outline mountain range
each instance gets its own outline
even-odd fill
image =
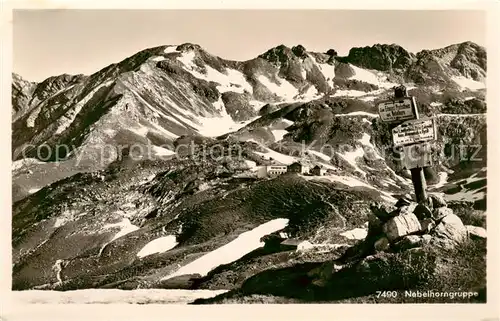
[[[411,176],[391,159],[389,130],[378,117],[377,102],[393,97],[393,87],[403,83],[416,99],[421,115],[437,118],[438,130],[434,165],[424,171],[430,190],[443,195],[449,203],[484,213],[486,201],[486,49],[469,41],[439,49],[412,53],[395,44],[352,48],[347,56],[339,56],[333,48],[323,53],[307,51],[303,46],[277,46],[248,61],[233,61],[214,56],[195,44],[169,45],[146,49],[90,75],[58,75],[37,83],[12,74],[13,241],[13,289],[139,288],[143,287],[233,289],[247,278],[269,268],[331,259],[360,239],[353,231],[366,231],[371,202],[394,204],[400,196],[412,194]],[[332,249],[304,253],[263,251],[259,237],[283,230],[295,238]],[[271,179],[257,178],[258,167],[275,161],[286,164],[298,161],[309,166],[321,165],[329,174],[319,177],[290,174]],[[222,260],[225,247],[235,246],[239,253],[232,259]],[[132,145],[148,148],[149,156],[133,157]],[[207,158],[206,148],[222,148],[217,159]],[[466,146],[462,159],[456,156],[460,145]],[[238,146],[239,156],[232,154],[231,147]],[[178,146],[193,146],[181,152]]]

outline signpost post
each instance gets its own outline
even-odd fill
[[[429,142],[436,139],[436,126],[434,118],[420,118],[414,97],[409,97],[405,86],[394,87],[395,92],[394,99],[378,103],[379,114],[382,121],[389,123],[392,133],[394,147],[401,147],[404,155],[402,162],[402,168],[410,170],[416,198],[418,203],[427,204],[426,183],[423,168],[432,165],[432,160]],[[415,153],[417,157],[414,159]]]

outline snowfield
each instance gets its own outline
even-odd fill
[[[289,132],[285,130],[272,130],[272,134],[274,135],[275,141],[279,141],[283,139],[284,135],[285,135]]]
[[[448,173],[444,172],[440,172],[439,175],[439,181],[435,184],[430,186],[434,189],[435,189],[439,188],[443,186],[447,183],[448,177]]]
[[[242,122],[236,122],[232,119],[230,115],[226,114],[221,117],[204,118],[200,118],[201,126],[197,126],[195,127],[200,134],[204,136],[210,137],[214,137],[222,135],[231,132],[236,131],[241,128],[245,126],[253,121],[259,117],[255,117],[249,120]]]
[[[457,77],[452,77],[452,80],[458,84],[463,89],[475,90],[484,89],[486,85],[482,82],[476,81],[472,79],[461,76],[455,76]]]
[[[318,69],[320,70],[327,81],[328,85],[332,88],[334,87],[333,79],[335,78],[335,66],[333,65],[327,64],[325,63],[321,64],[317,63]]]
[[[360,97],[366,95],[367,93],[363,91],[353,90],[338,90],[331,96],[334,97],[339,97],[343,96],[350,97]]]
[[[165,252],[175,247],[178,243],[176,239],[176,236],[172,235],[167,236],[158,238],[150,242],[143,247],[136,255],[141,258],[152,254]]]
[[[176,153],[168,149],[161,147],[156,146],[152,146],[152,150],[156,156],[168,156],[173,155]]]
[[[278,84],[273,82],[264,75],[261,75],[256,79],[260,82],[272,92],[282,98],[286,101],[293,101],[295,97],[299,94],[297,88],[287,81],[283,79],[279,79],[279,77],[277,77],[280,83]]]
[[[361,173],[366,175],[366,171],[365,173],[361,168],[360,169],[356,161],[357,158],[363,157],[365,153],[363,147],[359,147],[353,150],[347,151],[346,150],[343,154],[336,152],[340,156],[356,169],[358,171]]]
[[[364,116],[376,118],[380,116],[378,114],[370,113],[362,111],[356,111],[354,112],[353,112],[345,114],[337,114],[334,116]]]
[[[111,242],[123,236],[133,232],[139,229],[139,227],[135,225],[132,224],[128,218],[123,218],[120,222],[112,224],[108,224],[103,227],[104,229],[113,228],[119,228],[120,231],[117,233],[115,235],[110,242]]]
[[[267,153],[255,152],[255,154],[262,156],[266,159],[268,159],[272,158],[272,159],[284,164],[288,165],[293,163],[298,160],[297,159],[297,158],[277,152],[273,150],[262,145],[261,147],[265,148]]]
[[[259,240],[264,236],[282,229],[286,227],[289,220],[280,218],[272,220],[244,233],[240,234],[236,239],[225,245],[180,268],[180,269],[162,279],[165,280],[177,276],[188,274],[199,274],[202,276],[206,276],[208,272],[220,265],[230,263],[235,261],[254,250],[263,246],[265,244]]]
[[[176,58],[185,65],[184,69],[191,73],[194,77],[208,81],[213,81],[221,84],[216,88],[222,93],[231,91],[232,92],[243,93],[246,91],[253,94],[253,88],[246,80],[244,75],[239,71],[231,69],[226,69],[224,74],[213,68],[208,65],[204,66],[205,70],[204,72],[200,72],[201,68],[196,65],[193,61],[195,58],[195,51],[191,51],[184,53],[180,57]]]
[[[372,72],[356,66],[349,64],[350,67],[354,70],[355,74],[350,78],[378,86],[379,87],[389,89],[393,87],[398,85],[398,84],[387,81],[385,76],[381,73],[376,74]]]
[[[370,185],[362,181],[357,178],[349,176],[341,176],[333,174],[329,174],[324,176],[303,176],[304,179],[309,180],[326,180],[332,182],[338,182],[346,185],[352,187],[363,187],[371,189],[380,192],[382,198],[389,203],[394,203],[398,200],[393,197],[390,193],[383,191],[376,187]]]
[[[330,162],[332,158],[327,155],[317,151],[313,150],[308,150],[307,152],[312,154],[318,157],[327,162]]]

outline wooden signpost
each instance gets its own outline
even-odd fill
[[[415,105],[413,99],[410,97],[404,97],[404,98],[380,102],[378,106],[379,114],[382,120],[389,123],[397,123],[405,120],[409,120],[418,118],[418,110],[414,107]]]
[[[394,147],[398,147],[401,149],[403,156],[401,163],[402,168],[410,170],[415,192],[417,202],[427,204],[426,183],[423,168],[432,166],[432,157],[431,153],[430,142],[436,139],[436,124],[434,118],[419,118],[419,115],[415,98],[408,96],[405,86],[394,87],[395,92],[394,99],[378,103],[379,113],[381,120],[389,124],[392,132],[393,142]]]
[[[392,129],[393,141],[394,146],[405,146],[425,142],[432,141],[436,139],[436,135],[435,122],[434,118],[422,118],[404,122],[397,126]]]

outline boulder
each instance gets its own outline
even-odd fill
[[[468,234],[471,239],[485,239],[487,238],[487,234],[486,229],[485,229],[481,227],[469,225],[464,226],[466,227]]]
[[[417,232],[421,231],[421,226],[419,221],[417,217],[412,213],[406,212],[393,218],[392,218],[383,225],[383,230],[390,242],[392,242],[397,239],[404,236]]]
[[[441,194],[435,194],[433,193],[429,195],[429,199],[432,201],[433,207],[434,209],[447,206],[447,203],[444,198]]]
[[[463,224],[460,218],[454,214],[449,214],[442,218],[442,220],[437,225],[431,233],[431,235],[435,236],[442,239],[447,239],[455,243],[459,243],[465,240],[468,234],[467,229]]]
[[[420,221],[422,229],[421,230],[422,232],[426,234],[431,232],[431,231],[436,225],[433,219],[429,217],[430,218],[426,218]]]
[[[376,241],[374,245],[374,248],[376,252],[382,252],[388,250],[390,246],[389,240],[384,236]]]
[[[415,208],[413,212],[417,217],[419,220],[423,220],[424,219],[429,218],[432,216],[432,212],[430,208],[425,205],[421,204],[418,204]]]
[[[449,208],[445,207],[439,207],[441,208],[434,209],[434,211],[432,213],[432,218],[436,221],[438,221],[449,215],[453,215],[453,210]]]

